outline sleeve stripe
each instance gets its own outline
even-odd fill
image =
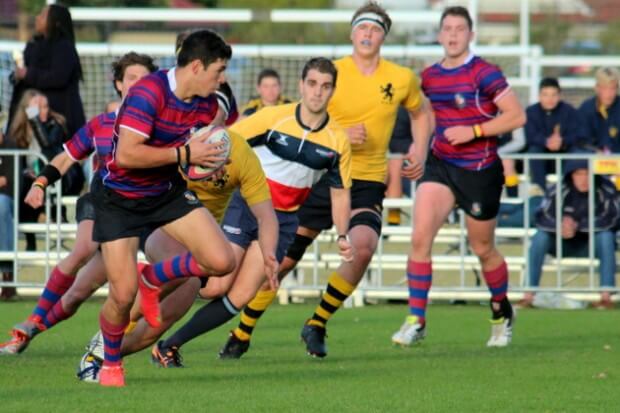
[[[134,128],[122,124],[118,126],[120,127],[118,128],[123,128],[129,130],[142,136],[148,139],[150,136]]]
[[[496,103],[510,92],[512,91],[511,87],[509,86],[507,87],[499,93],[496,96],[493,101],[495,103]]]

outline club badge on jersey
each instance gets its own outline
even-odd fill
[[[466,101],[464,96],[460,93],[456,93],[454,96],[454,100],[455,106],[459,109],[463,109],[466,105]]]

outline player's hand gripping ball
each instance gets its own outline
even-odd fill
[[[219,169],[225,165],[226,161],[230,154],[231,144],[231,139],[226,129],[220,126],[214,126],[210,125],[202,128],[193,133],[190,139],[202,138],[206,134],[207,138],[202,142],[206,144],[213,143],[219,143],[218,147],[225,151],[217,156],[225,159],[214,167],[204,167],[199,165],[189,164],[182,168],[183,172],[188,179],[192,181],[202,181],[207,180],[213,176]]]

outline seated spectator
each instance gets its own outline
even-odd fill
[[[407,154],[413,141],[409,112],[403,107],[399,107],[394,127],[389,145],[389,154],[398,156]],[[410,195],[411,181],[402,177],[401,172],[403,165],[403,158],[388,158],[388,166],[385,197],[390,198],[399,198],[403,196],[403,193]],[[400,208],[389,208],[387,220],[389,225],[400,225],[401,221],[401,212]]]
[[[266,106],[273,106],[292,102],[281,94],[282,90],[279,73],[273,69],[267,68],[261,71],[258,76],[256,90],[259,96],[250,100],[241,111],[240,119],[248,116],[254,113],[258,110]]]
[[[526,145],[523,128],[520,128],[508,133],[498,136],[498,154],[502,159],[502,163],[504,171],[506,193],[508,197],[518,197],[518,191],[519,179],[516,168],[516,161],[513,159],[507,159],[502,156],[505,154],[519,153],[523,151]]]
[[[543,78],[539,86],[539,102],[528,107],[526,111],[527,119],[525,127],[526,140],[528,147],[528,153],[535,154],[554,154],[565,153],[573,151],[576,143],[581,139],[581,126],[578,113],[571,105],[561,100],[561,88],[556,78]],[[554,171],[554,160],[532,160],[530,164],[532,182],[542,188],[546,188],[546,174]]]
[[[14,158],[11,156],[0,156],[0,251],[13,251],[14,247],[14,225],[15,217],[13,209],[14,204],[13,200],[14,192],[13,162]],[[12,261],[0,261],[0,272],[2,275],[2,281],[7,282],[13,281],[13,265]],[[17,296],[15,287],[2,287],[0,294],[0,300],[10,300]],[[0,130],[0,149],[15,149],[8,139],[4,139],[2,132]]]
[[[586,160],[571,160],[566,163],[565,172],[562,183],[561,204],[562,212],[560,234],[556,234],[556,185],[550,186],[543,202],[536,214],[536,225],[538,229],[531,241],[529,253],[529,286],[535,287],[539,285],[545,254],[556,255],[556,236],[562,236],[562,257],[587,257],[589,245],[588,198],[589,180]],[[595,257],[599,260],[600,287],[614,287],[616,272],[615,241],[615,231],[620,219],[620,202],[614,185],[605,177],[596,175],[594,180],[595,192],[594,229],[595,233],[594,246]],[[610,292],[601,292],[601,300],[595,305],[601,308],[613,308]],[[531,306],[534,296],[533,292],[527,292],[521,302],[522,306]]]
[[[43,154],[47,159],[51,159],[63,150],[62,145],[66,139],[67,133],[64,124],[64,117],[53,111],[49,107],[47,98],[37,91],[31,89],[24,92],[13,117],[8,135],[10,140],[15,143],[16,148]],[[21,199],[19,215],[22,222],[36,222],[42,210],[34,210],[23,202],[23,198],[29,189],[32,183],[41,170],[44,164],[38,156],[33,155],[22,159],[19,169],[22,173],[20,180],[20,195]],[[79,165],[74,165],[67,174],[68,178],[63,178],[63,195],[74,195],[80,192],[84,184],[84,175]],[[36,250],[34,234],[26,234],[27,250]]]
[[[618,99],[618,87],[620,79],[620,72],[614,68],[600,68],[596,73],[595,96],[584,101],[579,109],[583,123],[583,133],[586,140],[583,146],[591,150],[606,153],[620,153],[620,144],[618,135],[620,131],[620,99]]]

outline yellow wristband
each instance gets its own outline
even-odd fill
[[[477,124],[475,125],[473,125],[473,129],[474,135],[475,138],[479,138],[484,136],[481,125]]]

